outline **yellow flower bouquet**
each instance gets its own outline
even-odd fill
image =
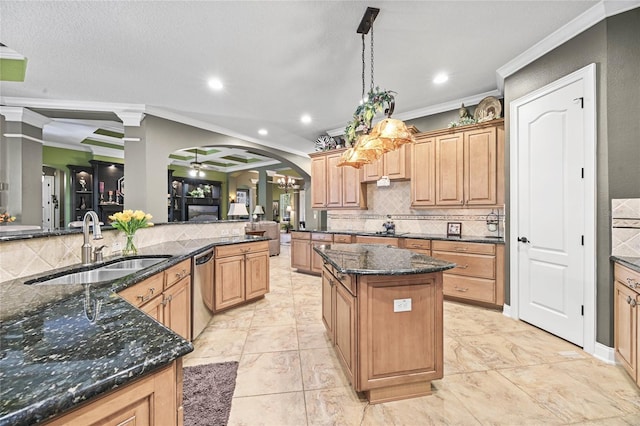
[[[137,254],[137,249],[133,242],[133,237],[138,229],[149,227],[155,225],[149,221],[152,217],[150,214],[146,214],[142,211],[138,210],[134,211],[130,210],[125,210],[122,212],[118,212],[110,216],[111,224],[113,227],[122,231],[126,234],[127,239],[125,247],[122,252],[123,255],[133,255]]]
[[[15,216],[11,216],[8,212],[5,212],[0,214],[0,224],[3,224],[13,222],[17,219],[16,218]]]

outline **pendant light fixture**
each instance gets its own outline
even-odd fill
[[[191,169],[189,172],[190,176],[197,177],[195,176],[204,177],[205,173],[201,170],[205,167],[204,166],[201,162],[198,162],[198,149],[196,149],[195,152],[195,161],[194,161],[190,163],[191,167]]]
[[[394,91],[381,91],[374,84],[374,52],[373,23],[379,13],[379,9],[368,7],[363,16],[357,30],[362,38],[362,97],[361,104],[357,107],[352,120],[345,129],[345,135],[348,144],[356,143],[343,154],[337,166],[351,166],[359,169],[362,165],[372,163],[385,153],[399,148],[406,143],[411,143],[415,141],[412,133],[402,121],[391,118],[395,104]],[[370,40],[370,91],[365,99],[365,35],[371,31]],[[384,110],[387,117],[372,127],[371,123],[375,114]],[[356,136],[358,131],[362,131],[363,135]]]

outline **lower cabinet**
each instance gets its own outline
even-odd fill
[[[431,394],[431,380],[443,378],[443,339],[442,282],[441,273],[398,276],[348,275],[340,274],[327,264],[322,271],[322,319],[336,354],[348,379],[355,390],[364,392],[371,403],[377,403]],[[397,309],[399,301],[412,303],[409,309]]]
[[[638,334],[638,330],[640,330],[640,316],[638,313],[638,305],[640,302],[640,273],[634,271],[621,265],[616,263],[614,266],[615,285],[614,290],[614,335],[615,355],[616,359],[623,367],[634,381],[640,385],[640,376],[638,373],[638,366],[640,346],[640,340]]]
[[[267,241],[246,243],[215,247],[214,297],[214,312],[221,311],[262,296],[269,291],[269,254]]]
[[[380,244],[389,245],[397,247],[399,246],[399,239],[396,237],[386,237],[382,236],[378,237],[374,236],[367,236],[357,235],[355,238],[355,242],[361,244]]]
[[[323,263],[321,257],[312,248],[317,245],[330,244],[333,242],[333,234],[328,233],[292,232],[291,241],[291,267],[296,269],[300,272],[306,272],[320,275],[322,271],[322,267]]]
[[[49,426],[122,425],[154,425],[183,426],[182,389],[182,362],[180,358],[169,365],[130,384],[126,385],[45,424]]]
[[[443,291],[445,296],[501,307],[504,303],[504,245],[498,244],[476,243],[433,240],[431,246],[432,257],[456,263],[456,267],[443,273]]]
[[[191,340],[191,259],[187,259],[174,266],[143,281],[125,289],[118,293],[121,297],[169,328],[187,340]]]

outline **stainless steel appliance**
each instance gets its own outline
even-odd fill
[[[205,328],[213,316],[214,264],[214,252],[213,249],[194,257],[194,282],[192,294],[192,309],[193,313],[192,330],[192,339],[195,339]]]

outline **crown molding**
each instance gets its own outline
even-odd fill
[[[34,112],[28,109],[22,107],[0,106],[0,114],[5,116],[5,120],[9,122],[22,122],[41,129],[47,124],[52,121],[50,118]]]
[[[18,138],[27,140],[39,143],[44,145],[45,141],[41,139],[35,138],[31,136],[26,135],[19,133],[5,133],[2,135],[6,138]]]
[[[122,121],[125,127],[129,126],[132,127],[139,127],[141,123],[145,116],[144,112],[138,111],[131,111],[129,110],[125,111],[119,110],[121,111],[113,111]]]
[[[0,97],[0,103],[9,106],[21,107],[78,111],[112,112],[118,115],[118,113],[145,113],[145,104],[131,104],[69,100],[47,99],[32,98],[12,97]]]
[[[459,109],[461,104],[470,105],[475,105],[488,96],[502,97],[502,93],[497,90],[493,90],[487,92],[481,93],[458,99],[405,112],[392,115],[395,118],[404,121],[432,115]],[[329,136],[339,136],[344,134],[345,127],[330,130],[326,131]]]
[[[502,93],[504,86],[504,80],[508,77],[536,60],[556,48],[565,43],[579,34],[608,17],[639,7],[640,7],[640,0],[622,1],[606,0],[602,0],[560,28],[541,40],[525,51],[501,67],[496,70],[496,78],[498,90]]]

